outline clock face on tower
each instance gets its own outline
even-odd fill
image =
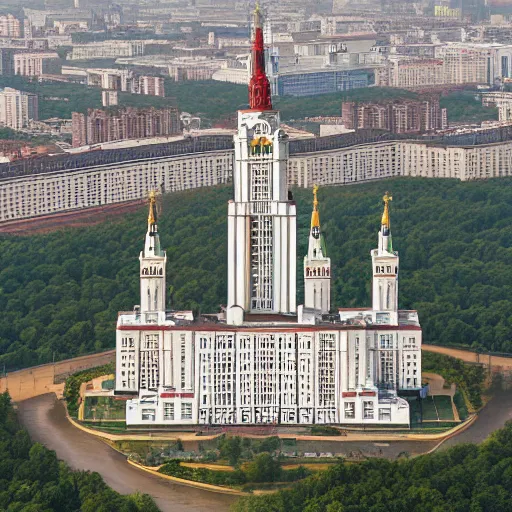
[[[320,235],[320,230],[318,226],[314,226],[312,229],[312,236],[316,239],[318,239]]]

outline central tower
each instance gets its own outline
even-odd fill
[[[234,196],[228,207],[228,294],[227,323],[233,324],[242,322],[244,313],[288,314],[296,312],[296,206],[289,196],[287,180],[287,163],[289,152],[288,137],[280,127],[279,113],[272,108],[269,81],[265,72],[264,46],[261,14],[258,6],[254,13],[254,33],[251,62],[252,74],[249,85],[249,109],[238,111],[238,134],[234,137],[235,149],[235,164],[233,176]]]

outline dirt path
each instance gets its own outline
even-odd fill
[[[30,219],[26,219],[11,221],[7,221],[0,224],[0,233],[4,233],[20,235],[30,235],[40,233],[46,233],[65,228],[74,227],[74,228],[94,225],[103,222],[108,219],[113,219],[130,212],[136,211],[141,208],[144,202],[140,200],[113,204],[53,214]]]
[[[505,369],[512,369],[512,357],[497,356],[480,354],[467,350],[436,346],[423,344],[421,350],[438,353],[461,359],[466,362],[474,363],[479,362],[487,366],[491,363],[491,366],[499,366]]]
[[[76,358],[48,364],[8,373],[6,377],[0,378],[0,393],[8,390],[14,402],[16,402],[30,398],[50,392],[55,392],[57,395],[62,394],[64,384],[54,385],[54,377],[62,374],[66,374],[106,364],[115,361],[115,350],[105,352]]]

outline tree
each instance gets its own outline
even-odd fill
[[[226,458],[229,462],[230,465],[235,466],[238,464],[242,451],[242,445],[241,438],[237,436],[232,437],[228,436],[221,440],[219,444],[220,453],[222,458]]]
[[[248,464],[245,471],[248,481],[253,482],[273,482],[279,480],[281,473],[281,469],[279,461],[266,451],[255,456],[253,461]]]

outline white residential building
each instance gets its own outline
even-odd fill
[[[40,76],[44,74],[60,74],[61,68],[61,60],[59,56],[56,52],[30,52],[28,53],[19,53],[14,55],[14,72],[16,75],[29,76]]]
[[[296,209],[287,184],[288,138],[280,126],[278,112],[272,109],[269,83],[264,71],[261,21],[256,10],[249,109],[239,112],[237,133],[235,137],[234,198],[228,205],[228,304],[225,314],[212,321],[211,316],[185,320],[183,313],[166,313],[166,255],[160,244],[154,194],[150,194],[148,222],[145,245],[140,257],[140,305],[118,317],[116,347],[116,394],[132,396],[127,402],[127,425],[289,424],[409,424],[409,404],[398,392],[418,392],[421,385],[421,330],[416,311],[398,311],[398,257],[392,248],[389,215],[389,195],[384,196],[385,205],[376,249],[372,253],[374,295],[372,308],[332,312],[330,305],[330,263],[321,236],[317,194],[315,188],[308,254],[305,259],[305,304],[296,307]]]
[[[21,38],[21,25],[19,19],[10,14],[0,16],[0,37]]]
[[[38,95],[21,91],[11,88],[4,88],[0,93],[0,124],[15,130],[19,130],[27,126],[30,120],[38,121]]]

